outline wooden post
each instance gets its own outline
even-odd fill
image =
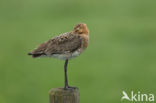
[[[64,88],[52,88],[49,93],[50,101],[50,103],[80,103],[80,95],[78,89],[74,89],[64,90]]]

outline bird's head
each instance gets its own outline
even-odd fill
[[[89,33],[89,31],[86,24],[82,23],[75,25],[73,32],[79,34],[84,34],[88,35]]]

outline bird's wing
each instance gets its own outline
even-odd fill
[[[73,32],[67,32],[69,33],[65,33],[58,36],[52,39],[47,42],[47,46],[44,52],[46,55],[57,54],[71,53],[75,51],[76,50],[81,47],[82,41],[81,37],[79,35],[75,34],[71,33]]]
[[[75,34],[71,33],[73,32],[67,32],[69,33],[65,33],[51,39],[46,42],[45,42],[41,44],[34,50],[30,53],[28,54],[31,55],[34,57],[38,57],[43,55],[47,55],[58,54],[71,53],[75,51],[76,50],[81,47],[82,41],[81,37],[79,35]]]

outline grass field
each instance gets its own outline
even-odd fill
[[[64,85],[64,73],[63,69],[64,61],[50,58],[42,58],[34,59],[28,56],[27,53],[40,43],[47,40],[52,37],[64,32],[72,31],[74,25],[78,23],[83,22],[87,24],[90,31],[90,43],[88,48],[81,56],[70,61],[69,62],[68,72],[70,85],[79,87],[81,98],[81,103],[121,103],[122,91],[124,90],[128,92],[132,91],[146,93],[154,93],[156,96],[156,11],[156,1],[152,0],[78,0],[11,0],[0,0],[0,75],[0,103],[49,103],[48,92],[51,88],[60,87]]]

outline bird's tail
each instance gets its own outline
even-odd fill
[[[39,57],[46,54],[42,53],[38,53],[36,54],[30,53],[27,54],[30,55],[34,58]]]

